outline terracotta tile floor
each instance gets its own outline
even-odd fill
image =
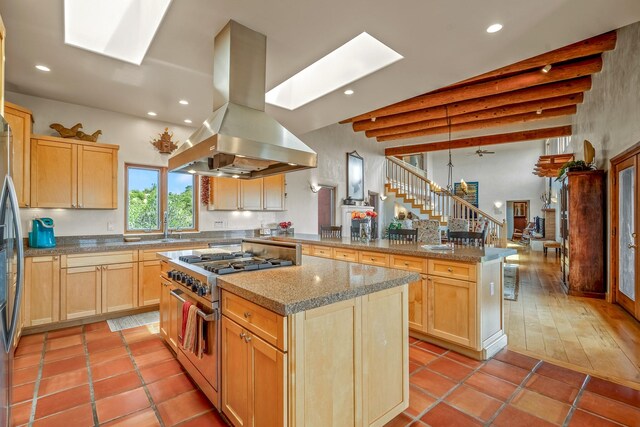
[[[81,327],[23,337],[16,351],[12,413],[12,426],[67,426],[227,426],[220,415],[185,374],[157,333],[157,324],[118,332],[110,332],[105,321]],[[412,338],[410,350],[410,407],[387,425],[392,426],[550,426],[557,425],[574,426],[640,425],[640,392],[614,383],[560,367],[506,350],[488,362],[479,362],[458,354]]]
[[[157,324],[111,333],[106,322],[91,324],[22,338],[16,352],[12,401],[12,426],[67,426],[71,427],[102,426],[227,426],[215,409],[182,370],[171,352],[159,336]]]

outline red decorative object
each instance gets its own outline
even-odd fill
[[[208,205],[208,204],[210,197],[210,181],[209,177],[205,176],[201,176],[201,187],[200,185],[201,193],[200,197],[201,196],[200,200],[203,205]]]
[[[369,211],[363,212],[353,211],[351,215],[352,220],[353,219],[364,219],[368,217],[375,218],[379,215],[374,211]]]
[[[284,221],[279,223],[279,227],[283,230],[286,230],[291,227],[292,224],[291,221]]]

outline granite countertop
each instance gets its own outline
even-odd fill
[[[283,316],[323,306],[405,284],[420,279],[420,274],[406,271],[308,256],[303,256],[302,265],[225,275],[216,277],[218,288],[224,289]]]
[[[320,245],[341,248],[372,251],[398,255],[402,255],[441,259],[466,262],[482,263],[513,255],[517,253],[516,249],[487,247],[483,248],[475,247],[455,246],[453,251],[445,250],[431,250],[423,248],[424,243],[394,243],[386,239],[379,239],[373,240],[368,243],[363,243],[356,239],[352,239],[347,237],[342,239],[322,238],[321,236],[312,234],[294,234],[285,236],[272,237],[272,239],[299,243]]]
[[[54,248],[33,248],[25,246],[25,256],[30,257],[79,253],[118,251],[147,249],[152,248],[164,248],[191,247],[195,245],[206,245],[210,243],[223,245],[226,244],[240,244],[242,237],[230,238],[218,238],[204,237],[176,239],[165,240],[157,239],[142,240],[137,242],[125,242],[121,237],[118,239],[107,239],[103,240],[91,239],[79,239],[72,241],[58,243]]]

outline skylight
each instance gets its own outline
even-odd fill
[[[367,33],[364,32],[354,38],[296,74],[276,87],[267,92],[265,99],[267,103],[291,110],[296,109],[329,93],[341,87],[349,84],[404,58],[399,54]]]
[[[140,65],[172,0],[64,0],[65,26],[65,43],[74,46],[130,63]]]

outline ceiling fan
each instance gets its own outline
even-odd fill
[[[495,154],[495,152],[478,148],[475,152],[469,154],[472,155],[478,155],[479,157],[483,157],[483,155],[488,154]]]

